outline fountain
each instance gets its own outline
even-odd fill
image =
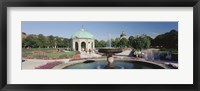
[[[163,69],[168,67],[166,67],[153,62],[147,61],[140,59],[141,60],[128,58],[126,59],[115,59],[116,62],[114,62],[114,57],[112,56],[116,53],[121,53],[122,51],[123,50],[119,48],[115,48],[111,46],[111,35],[109,35],[109,36],[106,47],[100,48],[98,51],[98,52],[106,54],[107,58],[106,60],[100,58],[89,59],[85,59],[82,61],[78,60],[81,62],[76,61],[72,61],[69,63],[63,64],[59,66],[57,66],[58,68],[67,69]]]
[[[107,47],[102,48],[97,51],[101,53],[106,53],[107,59],[108,64],[107,65],[105,68],[110,69],[114,69],[115,68],[113,64],[112,64],[114,61],[113,54],[122,52],[122,49],[118,48],[115,48],[111,47],[111,35],[109,35],[109,38],[107,43]]]

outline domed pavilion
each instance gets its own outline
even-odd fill
[[[86,52],[93,51],[95,48],[95,41],[94,36],[90,33],[86,31],[84,31],[86,30],[82,27],[80,31],[76,32],[72,35],[72,49],[75,51]]]

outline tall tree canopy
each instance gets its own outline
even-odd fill
[[[125,38],[123,38],[121,39],[119,44],[121,48],[123,48],[127,47],[128,44],[128,40]]]
[[[153,39],[149,36],[145,35],[137,36],[130,36],[128,39],[124,38],[121,39],[117,37],[115,39],[111,39],[111,46],[114,47],[122,47],[120,48],[130,47],[138,49],[146,49],[151,47],[149,46],[156,47],[160,47],[172,49],[178,49],[178,31],[177,31],[173,29],[169,32],[164,33],[157,36]],[[45,36],[41,34],[37,35],[33,35],[33,34],[31,35],[27,35],[27,37],[26,38],[22,38],[22,47],[42,48],[52,48],[56,47],[61,48],[70,48],[72,44],[72,39],[64,38],[56,36],[51,35],[49,36]],[[95,47],[106,47],[107,43],[107,41],[101,40],[95,40]],[[23,32],[22,34],[27,34]]]
[[[63,47],[67,48],[70,48],[71,46],[71,39],[59,37],[58,36],[54,36],[50,35],[51,36],[45,36],[41,34],[37,35],[30,34],[32,35],[28,35],[27,38],[22,38],[22,47],[26,47],[37,48],[54,48],[55,46],[59,48],[65,48]]]
[[[173,29],[174,30],[172,30],[169,32],[162,34],[158,35],[154,40],[154,46],[164,47],[165,48],[169,48],[178,49],[178,31],[177,31]]]

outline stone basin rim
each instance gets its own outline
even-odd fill
[[[102,48],[98,50],[98,52],[103,53],[118,53],[122,52],[122,49],[118,48]]]
[[[167,67],[162,64],[157,63],[149,61],[139,60],[137,59],[133,60],[127,59],[129,60],[123,60],[119,59],[114,61],[119,62],[134,62],[147,63],[154,65],[160,66],[161,67],[165,69],[168,69],[168,67]],[[80,61],[78,63],[78,61],[74,63],[70,64],[66,64],[65,62],[65,64],[61,64],[53,68],[54,69],[63,69],[65,67],[77,64],[82,63],[86,60],[84,60]],[[96,62],[100,61],[98,62],[102,61],[106,61],[104,60],[97,60],[94,62]]]

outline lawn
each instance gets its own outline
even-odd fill
[[[159,53],[166,53],[171,52],[173,54],[178,54],[178,51],[159,51]]]
[[[162,48],[161,50],[160,48],[160,53],[172,52],[170,53],[174,54],[178,54],[178,49],[170,49]]]

